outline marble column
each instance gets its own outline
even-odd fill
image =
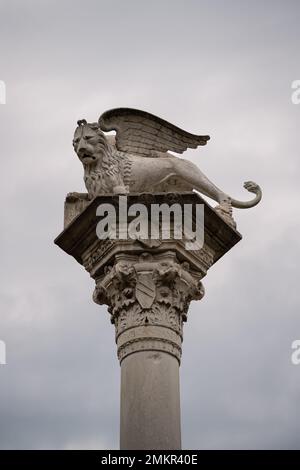
[[[179,369],[181,357],[181,347],[183,335],[183,323],[186,319],[190,301],[201,298],[204,292],[201,282],[190,274],[188,263],[178,263],[175,251],[167,251],[156,255],[146,252],[136,255],[120,254],[116,256],[114,265],[107,270],[105,276],[97,281],[94,296],[96,302],[109,305],[111,321],[115,324],[117,352],[121,367],[121,410],[120,445],[121,449],[181,449],[180,416]]]

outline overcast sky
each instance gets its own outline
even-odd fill
[[[0,104],[1,168],[0,294],[1,298],[0,339],[7,343],[7,365],[0,365],[0,448],[5,449],[85,449],[119,448],[119,371],[113,330],[107,310],[92,302],[93,282],[83,268],[52,243],[62,229],[64,197],[69,191],[84,191],[82,168],[72,148],[72,135],[78,119],[96,120],[108,108],[126,106],[147,110],[191,132],[211,135],[207,146],[186,154],[217,185],[236,198],[249,198],[242,186],[244,181],[253,180],[263,187],[264,196],[261,205],[247,211],[235,210],[234,215],[244,239],[212,268],[204,280],[206,295],[202,302],[192,302],[188,322],[185,326],[181,386],[183,448],[206,449],[300,448],[300,367],[291,364],[291,341],[300,339],[299,262],[299,137],[300,107],[291,102],[291,83],[299,78],[300,5],[298,1],[208,0],[86,1],[0,0],[0,80],[5,81],[7,89],[6,105]]]

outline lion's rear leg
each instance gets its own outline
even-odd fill
[[[219,205],[215,208],[218,213],[227,223],[236,228],[236,224],[233,218],[232,213],[232,209],[231,200],[229,196],[217,187],[200,171],[198,167],[191,162],[183,160],[178,160],[175,165],[180,176],[197,190],[201,193],[205,195],[219,203]]]

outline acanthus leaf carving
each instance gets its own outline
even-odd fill
[[[94,297],[95,302],[109,305],[112,323],[116,326],[116,334],[118,335],[125,329],[140,325],[160,325],[173,329],[182,337],[182,323],[186,320],[190,300],[203,298],[204,290],[201,282],[190,274],[188,263],[179,264],[178,262],[157,260],[146,253],[135,263],[118,262],[97,282]]]

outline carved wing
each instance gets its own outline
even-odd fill
[[[116,145],[118,150],[145,156],[160,156],[151,154],[151,151],[164,152],[171,151],[182,154],[188,148],[196,148],[200,145],[205,145],[210,138],[208,135],[204,136],[191,134],[162,119],[147,112],[129,108],[117,108],[107,111],[102,114],[99,119],[99,126],[104,131],[116,130]]]

